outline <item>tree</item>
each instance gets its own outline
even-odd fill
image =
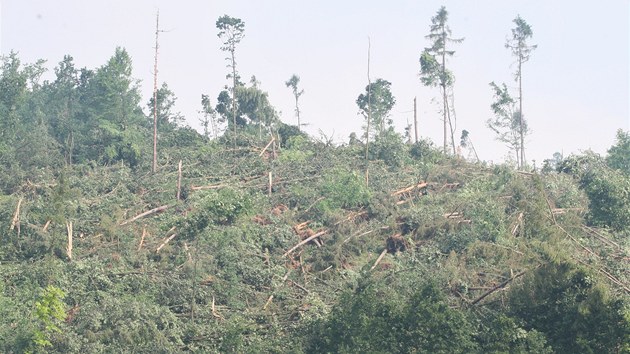
[[[480,161],[475,148],[471,139],[469,131],[463,129],[460,141],[460,146],[464,148],[470,148],[472,153],[473,153],[477,162],[479,162]]]
[[[293,74],[289,80],[284,83],[287,87],[292,89],[293,94],[295,98],[295,111],[297,118],[297,122],[298,130],[301,130],[300,115],[300,111],[298,102],[299,98],[304,92],[304,89],[300,90],[298,89],[298,85],[300,81],[300,77],[294,74]]]
[[[517,108],[515,99],[511,96],[507,87],[504,83],[500,86],[491,81],[490,85],[493,91],[494,97],[494,102],[490,105],[495,117],[487,120],[487,126],[497,134],[496,139],[506,144],[509,148],[513,150],[515,154],[517,163],[520,167],[522,148],[522,135],[528,134],[528,128],[526,122],[522,122],[520,118],[520,114]]]
[[[177,98],[172,90],[171,91],[166,83],[163,83],[161,87],[156,92],[154,96],[149,99],[147,106],[152,112],[155,108],[155,112],[157,119],[157,123],[158,132],[162,132],[162,133],[174,130],[180,124],[184,122],[184,117],[178,112],[172,112]]]
[[[236,67],[236,62],[235,57],[236,47],[244,37],[244,31],[245,23],[240,19],[225,15],[216,20],[216,28],[219,30],[218,37],[223,40],[223,45],[219,48],[225,52],[229,52],[230,56],[225,59],[229,62],[228,67],[231,68],[231,73],[226,76],[227,79],[232,78],[232,86],[231,90],[233,98],[236,97],[237,89],[239,85],[239,78]],[[232,106],[232,122],[234,134],[236,138],[236,121],[237,109],[236,104],[237,102],[234,98],[231,102]]]
[[[70,165],[73,163],[74,141],[77,129],[81,122],[78,121],[76,115],[80,109],[79,96],[79,72],[75,67],[72,55],[66,55],[55,69],[56,78],[49,88],[47,108],[52,134],[61,147],[66,163]]]
[[[420,59],[421,70],[420,75],[420,79],[423,84],[428,87],[440,87],[442,95],[443,116],[444,128],[444,142],[443,144],[444,154],[447,150],[447,124],[450,128],[450,134],[453,152],[454,155],[456,152],[454,136],[454,126],[451,120],[451,112],[455,107],[449,107],[448,99],[449,93],[454,83],[454,75],[446,66],[446,58],[454,55],[455,51],[447,50],[447,43],[460,43],[465,39],[461,38],[453,38],[451,28],[447,25],[448,17],[448,13],[443,5],[431,20],[430,34],[425,37],[431,41],[431,46],[423,50]]]
[[[616,143],[608,149],[606,159],[607,164],[612,168],[620,170],[626,174],[630,175],[630,134],[619,129],[616,135]]]
[[[367,85],[365,89],[366,92],[359,95],[356,102],[360,110],[359,113],[366,119],[366,123],[370,119],[368,126],[372,126],[376,131],[376,135],[380,135],[385,132],[386,124],[391,127],[392,121],[388,118],[391,110],[395,104],[396,100],[391,91],[391,84],[389,81],[382,79],[377,79],[376,81]],[[367,131],[368,135],[371,132]]]
[[[213,108],[208,95],[202,94],[201,105],[202,103],[202,110],[203,118],[201,118],[201,123],[204,129],[204,136],[209,139],[210,133],[210,129],[212,129],[212,135],[216,138],[218,132],[217,119],[217,111]]]
[[[143,138],[145,117],[139,105],[141,99],[136,79],[131,78],[132,70],[132,63],[131,58],[125,49],[119,47],[105,65],[99,68],[95,72],[87,71],[82,72],[82,111],[80,119],[84,122],[80,138],[81,151],[83,159],[100,160],[107,163],[123,160],[133,166],[140,162],[142,141],[149,141]]]
[[[518,15],[513,21],[515,23],[516,27],[512,29],[512,38],[507,40],[505,47],[511,50],[513,55],[517,60],[517,70],[515,73],[515,81],[518,82],[518,119],[519,127],[520,149],[520,159],[519,164],[522,169],[525,165],[525,158],[524,137],[527,132],[526,121],[525,123],[523,112],[522,74],[522,65],[529,60],[532,51],[536,49],[538,45],[528,45],[527,41],[534,35],[529,24]]]

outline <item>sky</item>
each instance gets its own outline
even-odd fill
[[[480,158],[487,161],[500,162],[512,155],[485,124],[492,115],[490,82],[504,83],[516,90],[514,59],[504,45],[518,14],[531,25],[534,34],[530,43],[539,45],[523,68],[523,111],[532,133],[526,138],[526,158],[539,164],[557,152],[567,155],[590,149],[603,154],[614,142],[616,130],[630,130],[630,0],[577,1],[573,0],[407,0],[387,1],[329,0],[307,1],[283,0],[188,0],[182,1],[150,0],[0,0],[0,53],[5,55],[14,50],[25,64],[46,58],[49,72],[44,78],[54,79],[53,70],[66,54],[73,55],[77,67],[96,68],[106,63],[119,45],[132,55],[135,77],[139,80],[144,103],[152,96],[156,12],[160,13],[160,45],[158,81],[167,83],[177,97],[176,110],[181,112],[190,126],[199,128],[201,94],[209,94],[213,102],[226,84],[228,69],[214,22],[225,14],[245,21],[245,36],[236,51],[237,68],[245,82],[254,74],[285,123],[296,124],[293,92],[283,84],[294,74],[299,75],[305,93],[300,99],[301,120],[308,124],[304,129],[314,137],[332,137],[336,143],[347,142],[350,132],[360,132],[364,123],[355,102],[367,84],[368,37],[370,42],[370,77],[388,79],[397,102],[390,115],[401,134],[407,124],[413,122],[413,98],[417,97],[420,136],[442,146],[442,123],[440,119],[437,89],[422,87],[419,78],[419,55],[429,44],[427,38],[431,18],[443,4],[449,13],[449,24],[454,37],[463,37],[465,41],[452,47],[456,52],[448,63],[456,78],[454,89],[458,141],[462,129],[468,130]]]

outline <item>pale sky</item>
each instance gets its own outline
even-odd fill
[[[577,1],[573,0],[417,0],[383,1],[211,0],[205,1],[115,0],[101,1],[77,0],[0,0],[0,53],[17,51],[23,62],[33,62],[40,58],[48,59],[48,79],[53,78],[53,69],[67,53],[74,57],[77,67],[98,68],[112,56],[117,45],[126,48],[134,60],[134,77],[140,80],[144,104],[151,96],[156,11],[160,11],[160,26],[165,32],[160,34],[159,82],[166,82],[178,97],[177,110],[184,114],[189,125],[198,127],[201,94],[209,94],[214,104],[219,92],[229,81],[224,77],[228,71],[215,26],[216,19],[225,14],[245,21],[245,37],[236,52],[238,69],[245,82],[254,74],[285,122],[295,124],[292,93],[283,83],[294,73],[300,76],[305,93],[301,98],[302,121],[308,123],[306,130],[317,138],[320,130],[338,142],[345,142],[351,132],[360,132],[363,123],[355,101],[367,84],[367,43],[371,37],[371,77],[390,80],[397,103],[391,114],[399,133],[412,118],[413,97],[417,96],[421,136],[429,138],[439,147],[442,143],[442,129],[437,104],[431,102],[440,92],[422,86],[418,78],[420,53],[429,43],[424,37],[429,31],[430,19],[443,4],[449,12],[449,23],[455,37],[465,37],[464,43],[452,47],[456,52],[449,64],[456,77],[455,100],[458,122],[457,140],[463,128],[469,131],[481,159],[498,162],[508,156],[508,151],[484,124],[491,115],[490,105],[492,100],[489,81],[504,82],[513,87],[514,60],[504,45],[516,16],[520,14],[532,27],[534,34],[531,43],[539,46],[523,69],[524,113],[532,132],[526,143],[526,157],[540,162],[557,151],[565,154],[590,149],[602,153],[613,143],[616,129],[630,130],[630,20],[630,0]]]

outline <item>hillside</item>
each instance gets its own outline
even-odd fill
[[[184,352],[407,353],[630,353],[630,163],[630,135],[620,131],[606,157],[590,153],[547,161],[541,169],[474,162],[442,152],[425,140],[409,144],[384,121],[368,142],[353,135],[348,143],[337,147],[326,138],[313,138],[269,115],[263,120],[259,111],[274,112],[257,86],[247,88],[256,100],[242,116],[214,138],[181,125],[181,117],[171,111],[176,97],[164,85],[158,92],[156,110],[159,123],[156,173],[152,171],[152,117],[143,114],[125,50],[119,48],[106,64],[94,70],[74,68],[71,56],[58,65],[55,82],[39,82],[40,64],[22,65],[15,53],[5,58],[0,79],[0,275],[0,351],[7,353]]]

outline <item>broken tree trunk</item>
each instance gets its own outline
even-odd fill
[[[21,204],[24,198],[20,198],[17,204],[10,228],[10,231],[14,230],[16,227],[17,229],[18,238],[20,235],[20,212]]]
[[[318,232],[302,241],[283,254],[283,257],[285,257],[298,248],[312,240],[327,233],[328,231],[329,230],[324,230],[319,232]]]
[[[137,220],[146,216],[161,212],[169,208],[169,205],[165,205],[158,207],[142,213],[135,216],[130,219],[123,221],[118,225],[122,226]]]
[[[387,253],[388,249],[386,247],[381,253],[370,270],[374,270],[381,261],[383,258]]]
[[[68,259],[72,260],[73,240],[73,227],[72,222],[70,222],[66,221],[67,231],[67,250],[66,248]]]
[[[176,237],[177,234],[176,233],[170,236],[156,249],[156,253],[159,253],[159,251],[175,237]]]
[[[485,298],[493,293],[498,290],[503,288],[516,278],[520,277],[528,271],[526,270],[523,271],[513,276],[496,286],[489,290],[479,297],[473,301],[472,300],[471,305],[475,305]]]
[[[181,187],[182,169],[182,160],[179,160],[178,169],[177,189],[177,191],[176,198],[178,202],[181,198]]]
[[[268,144],[260,151],[259,156],[260,157],[262,156],[269,147],[275,140],[275,137],[272,137]]]

